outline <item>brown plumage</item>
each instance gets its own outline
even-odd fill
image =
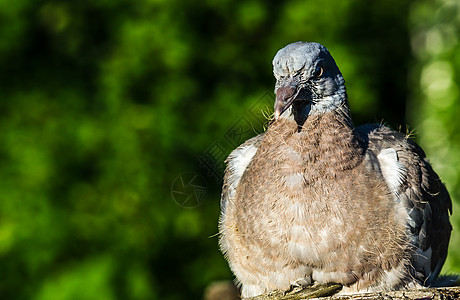
[[[402,134],[380,125],[368,125],[355,128],[350,116],[343,77],[326,48],[317,43],[299,43],[289,45],[278,52],[273,62],[276,85],[275,119],[266,132],[249,140],[232,152],[228,159],[221,201],[220,244],[241,287],[243,297],[253,296],[276,290],[286,291],[297,285],[334,282],[344,284],[344,292],[379,291],[428,285],[434,282],[446,258],[451,228],[448,215],[451,208],[451,201],[446,189],[427,161],[421,148]]]

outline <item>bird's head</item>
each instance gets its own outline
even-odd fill
[[[277,52],[273,60],[273,70],[276,81],[275,91],[276,95],[275,108],[275,119],[284,118],[294,118],[300,126],[310,115],[320,113],[325,113],[336,109],[347,103],[347,97],[344,79],[333,58],[325,47],[317,43],[296,42],[288,45]]]

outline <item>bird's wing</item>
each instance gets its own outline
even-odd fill
[[[449,215],[452,211],[452,203],[446,188],[425,157],[425,153],[416,143],[400,132],[393,131],[386,126],[376,125],[367,125],[356,127],[355,131],[367,147],[366,155],[376,158],[383,176],[397,203],[402,204],[407,212],[407,221],[411,243],[416,247],[416,251],[412,258],[413,266],[415,270],[415,276],[422,280],[425,285],[431,285],[437,277],[446,259],[448,245],[452,228],[449,221]]]
[[[226,160],[227,166],[225,172],[222,192],[221,199],[221,209],[222,213],[224,213],[228,202],[234,197],[236,189],[247,167],[251,161],[257,150],[263,138],[264,132],[248,140],[238,147],[233,151],[231,153]]]

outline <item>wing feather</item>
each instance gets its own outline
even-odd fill
[[[402,133],[394,131],[383,125],[367,125],[356,127],[355,131],[367,148],[367,153],[372,152],[372,156],[378,156],[392,148],[396,154],[397,163],[401,165],[404,170],[402,178],[397,186],[390,186],[395,199],[406,208],[408,217],[408,233],[412,243],[416,248],[412,260],[413,266],[415,270],[414,275],[427,285],[433,284],[437,277],[445,261],[452,227],[449,221],[449,216],[452,212],[452,203],[446,188],[427,160],[424,151],[412,140]]]
[[[233,151],[231,153],[226,160],[227,167],[225,171],[224,178],[223,187],[221,197],[221,210],[222,216],[225,212],[226,206],[228,202],[235,196],[235,192],[239,183],[241,178],[256,152],[262,139],[264,135],[263,133],[248,140],[241,145]]]

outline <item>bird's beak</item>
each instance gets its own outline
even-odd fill
[[[300,89],[293,79],[290,79],[279,87],[276,91],[276,97],[274,109],[274,115],[276,121],[284,111],[285,112],[293,103],[300,91]]]

